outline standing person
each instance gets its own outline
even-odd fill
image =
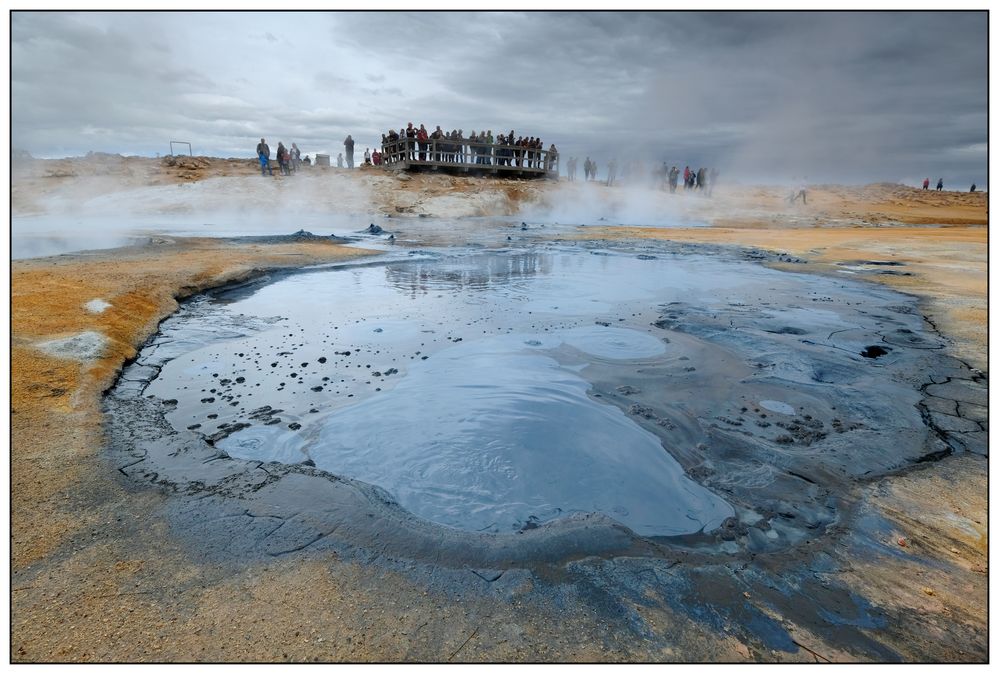
[[[617,161],[613,158],[608,165],[608,171],[606,183],[607,186],[612,186],[616,176],[617,165]]]
[[[261,139],[256,149],[261,169],[262,176],[273,175],[272,168],[270,167],[269,160],[270,150],[264,138]]]
[[[428,133],[425,128],[424,124],[420,124],[420,128],[416,133],[416,139],[419,145],[419,161],[425,161],[428,147]]]
[[[435,161],[439,162],[443,159],[441,153],[443,145],[440,141],[444,138],[444,133],[438,124],[436,128],[429,136],[429,138],[434,141],[431,159]]]
[[[559,169],[559,154],[556,146],[552,143],[549,148],[546,158],[546,169],[550,171],[554,167],[557,173]]]
[[[349,133],[344,142],[345,151],[346,155],[346,162],[348,170],[354,168],[353,156],[354,146],[354,141]]]
[[[386,137],[388,145],[383,151],[388,151],[388,157],[387,162],[397,161],[398,157],[397,156],[399,136],[394,129],[390,129]]]
[[[936,191],[942,191],[943,189],[943,182],[942,178],[939,178],[936,187]]]
[[[277,153],[277,159],[279,163],[280,171],[282,175],[290,175],[290,171],[288,169],[287,156],[287,151],[282,142],[279,142]]]
[[[584,164],[584,182],[589,182],[593,173],[593,163],[589,157],[586,157]]]
[[[929,188],[930,180],[928,177],[924,179],[922,187],[923,190],[928,190]]]
[[[569,157],[567,164],[567,177],[569,181],[575,181],[576,163],[576,157]]]
[[[371,164],[371,155],[370,148],[366,148],[364,155],[364,164],[369,165]]]
[[[683,175],[684,179],[685,190],[689,189],[690,185],[690,180],[691,172],[689,166],[685,166]]]
[[[417,131],[414,127],[412,122],[409,122],[406,128],[405,133],[407,147],[406,154],[408,160],[416,160],[416,139]]]
[[[598,166],[595,160],[591,162],[591,181],[597,181]]]
[[[974,183],[973,182],[970,188],[970,193],[974,193],[976,190],[976,184]]]
[[[669,178],[670,194],[675,193],[678,185],[679,169],[674,165],[669,172]]]
[[[301,163],[301,153],[296,143],[292,143],[291,158],[292,170],[297,173],[299,167]]]
[[[473,145],[473,143],[479,143],[479,138],[474,129],[470,133],[468,140],[469,141],[468,150],[467,162],[471,164],[479,164],[478,154],[481,152],[478,147]]]
[[[339,153],[337,157],[337,167],[342,169],[343,167],[344,169],[344,158],[342,153]]]

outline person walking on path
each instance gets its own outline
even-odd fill
[[[354,169],[353,153],[354,149],[354,141],[349,133],[344,142],[347,169]]]
[[[928,190],[929,188],[930,180],[928,177],[924,179],[922,187],[923,190]]]
[[[257,153],[261,168],[261,176],[274,175],[269,163],[269,157],[270,151],[269,147],[266,143],[264,138],[261,138],[260,142],[257,147]]]
[[[943,189],[943,182],[942,178],[939,178],[936,187],[936,191],[942,191]]]

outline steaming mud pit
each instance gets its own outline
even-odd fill
[[[313,269],[199,296],[166,321],[106,399],[113,460],[132,484],[154,483],[177,493],[168,514],[177,532],[208,557],[280,555],[303,549],[376,550],[387,557],[487,569],[596,556],[742,555],[793,550],[849,525],[855,515],[851,493],[860,484],[891,471],[956,452],[986,453],[985,385],[965,365],[941,353],[942,342],[925,328],[911,297],[850,281],[774,271],[734,256],[704,255],[666,245],[635,250],[549,244],[530,250],[401,254],[381,263]]]

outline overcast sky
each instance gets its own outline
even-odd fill
[[[948,185],[987,184],[987,13],[761,13],[460,13],[109,13],[12,13],[12,145],[41,157],[81,155],[89,151],[151,155],[169,153],[169,140],[191,141],[195,154],[252,157],[259,138],[298,144],[304,154],[342,151],[343,137],[352,133],[360,153],[379,142],[381,133],[410,121],[449,129],[510,131],[558,145],[563,157],[590,155],[605,165],[612,156],[692,166],[716,166],[733,179],[759,183],[805,175],[812,182],[910,181],[942,177]]]

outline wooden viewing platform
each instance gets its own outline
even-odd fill
[[[430,139],[424,142],[405,138],[397,141],[390,141],[382,145],[382,165],[388,168],[419,171],[424,170],[524,178],[541,178],[558,179],[559,169],[557,153],[551,158],[547,149],[530,149],[518,146],[492,144],[464,139]]]

